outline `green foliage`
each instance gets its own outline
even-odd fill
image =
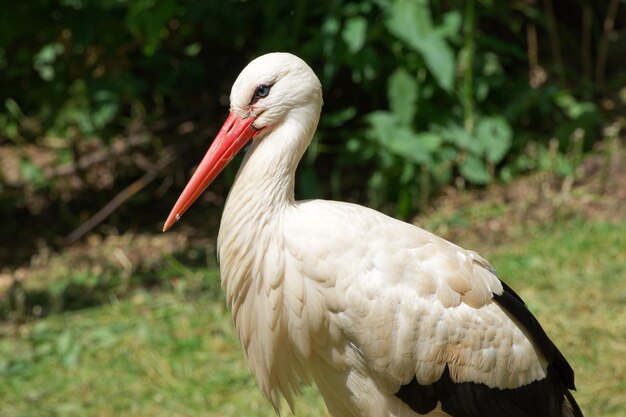
[[[588,145],[598,136],[594,134],[604,119],[595,103],[575,98],[588,84],[559,85],[559,79],[549,80],[540,86],[532,86],[518,67],[528,65],[519,40],[511,37],[524,37],[523,24],[543,25],[543,10],[524,5],[521,17],[516,9],[499,2],[477,4],[473,1],[445,6],[437,2],[399,0],[375,1],[364,15],[368,17],[367,40],[359,53],[364,59],[351,58],[346,64],[352,68],[353,81],[364,86],[363,77],[354,75],[375,72],[367,78],[386,80],[384,88],[388,110],[377,109],[363,116],[365,124],[362,135],[351,134],[345,150],[357,155],[347,161],[370,161],[375,168],[368,184],[370,201],[379,207],[395,200],[397,216],[408,216],[415,208],[416,202],[423,202],[439,187],[458,177],[473,185],[484,185],[493,181],[501,169],[503,180],[528,169],[517,161],[527,158],[528,147],[556,136],[561,143],[560,152],[567,153],[573,132],[582,129]],[[482,30],[483,24],[494,26],[494,18],[500,14],[508,14],[517,23],[508,30],[498,26],[493,33],[510,31],[507,38],[496,39],[494,34]],[[393,56],[393,64],[373,66],[365,56]],[[355,18],[352,7],[346,6],[342,12],[346,15],[345,28],[349,28]],[[371,19],[374,10],[383,22]],[[529,119],[541,121],[528,123]]]
[[[151,140],[129,157],[106,160],[111,183],[97,185],[85,180],[99,175],[80,171],[73,180],[95,190],[110,187],[117,191],[143,172],[135,153],[154,162],[170,144],[177,147],[184,157],[161,174],[168,177],[189,167],[189,156],[207,145],[199,139],[190,144],[176,128],[185,120],[194,132],[219,124],[225,113],[225,99],[235,75],[250,58],[269,51],[284,50],[299,54],[312,65],[324,83],[325,105],[319,134],[302,170],[302,195],[334,194],[340,199],[348,188],[358,200],[368,196],[371,204],[407,217],[442,185],[452,182],[480,186],[540,165],[529,149],[546,148],[551,137],[559,140],[559,151],[567,161],[574,132],[583,132],[583,149],[590,149],[606,116],[597,103],[603,92],[576,64],[582,53],[576,23],[583,10],[592,13],[587,35],[599,43],[607,7],[584,1],[554,17],[540,3],[491,1],[361,0],[348,3],[332,0],[318,2],[269,0],[264,2],[224,2],[197,0],[143,0],[127,2],[112,0],[67,0],[59,2],[22,2],[3,15],[0,36],[0,147],[15,147],[23,160],[21,181],[10,181],[0,165],[0,210],[10,210],[63,194],[70,201],[78,194],[67,193],[67,180],[51,173],[56,166],[74,163],[94,150],[90,144],[99,143],[105,152],[114,146],[115,138],[131,136],[144,130],[152,133]],[[22,152],[29,144],[56,156],[45,166],[30,153]],[[531,55],[527,44],[531,26],[541,42],[535,57]],[[562,47],[553,51],[549,26],[555,18]],[[319,167],[333,178],[329,183],[319,180]],[[551,58],[567,49],[573,51],[557,62]],[[607,70],[604,78],[610,81],[616,73]],[[542,78],[532,79],[533,65]],[[365,171],[365,175],[350,175],[355,171]]]
[[[438,25],[433,24],[429,4],[425,1],[396,0],[383,8],[388,16],[385,20],[385,24],[390,33],[404,42],[407,46],[420,55],[429,71],[441,88],[450,93],[453,87],[455,63],[454,53],[446,38],[451,37],[457,37],[461,20],[458,11],[451,11],[444,14],[442,24]]]
[[[472,119],[477,119],[476,128],[463,126],[463,113],[454,107],[461,108],[465,92],[454,90],[459,66],[458,51],[461,27],[461,13],[455,10],[444,12],[439,21],[435,24],[429,5],[425,2],[397,0],[380,3],[384,19],[384,27],[389,33],[396,57],[395,68],[388,78],[386,92],[389,111],[376,110],[365,117],[367,127],[364,137],[370,141],[359,146],[351,142],[349,149],[363,155],[376,155],[379,172],[372,177],[369,188],[379,195],[381,190],[398,190],[398,197],[405,202],[397,210],[399,215],[406,216],[413,208],[412,200],[419,194],[429,193],[432,189],[449,182],[456,171],[472,184],[485,184],[491,181],[493,168],[504,159],[512,144],[512,129],[505,117],[497,115],[470,115]],[[496,55],[489,55],[486,79],[501,71]],[[488,93],[487,80],[479,79],[483,87],[481,91],[483,101]],[[383,192],[380,203],[391,196],[387,192]],[[441,111],[442,106],[451,107],[453,111]],[[433,107],[432,103],[441,103],[441,107]],[[421,183],[416,181],[416,177],[422,177]]]

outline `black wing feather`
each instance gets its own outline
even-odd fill
[[[493,294],[494,300],[497,303],[519,321],[531,335],[543,355],[554,368],[567,388],[575,390],[574,377],[574,371],[563,355],[550,339],[540,324],[528,309],[526,305],[520,296],[504,282],[500,281],[503,287],[503,291],[501,295]]]

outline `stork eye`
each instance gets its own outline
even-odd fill
[[[267,96],[269,94],[271,86],[270,86],[266,84],[260,84],[255,91],[254,98],[263,98]]]

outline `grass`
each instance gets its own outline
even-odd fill
[[[138,291],[128,298],[97,307],[53,315],[15,328],[13,334],[0,339],[0,416],[114,416],[123,415],[159,417],[174,416],[274,416],[274,411],[260,394],[246,365],[223,300],[212,291],[198,291],[199,286],[191,286],[192,290],[182,290],[178,287],[156,292]],[[619,417],[626,405],[626,220],[614,222],[568,220],[549,227],[533,227],[526,231],[527,239],[501,245],[485,254],[506,281],[520,293],[576,370],[578,390],[576,396],[587,416]],[[296,405],[297,416],[324,416],[326,412],[314,389],[307,389]],[[205,274],[207,288],[215,288],[218,279],[214,270]]]
[[[547,230],[537,229],[536,234],[531,240],[504,247],[494,252],[490,258],[502,277],[510,282],[516,288],[573,366],[576,372],[578,392],[576,396],[587,416],[622,416],[626,406],[626,287],[626,221],[615,223],[598,222],[586,223],[573,221],[563,227],[555,226]]]
[[[0,416],[115,416],[124,415],[157,417],[162,416],[275,416],[274,412],[259,392],[246,365],[223,300],[212,297],[195,297],[176,291],[161,293],[138,292],[130,299],[103,306],[51,316],[21,328],[17,336],[0,340]],[[309,388],[300,404],[304,416],[322,415],[323,403]],[[219,280],[217,274],[209,273],[210,279]]]

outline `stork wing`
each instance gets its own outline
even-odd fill
[[[415,377],[408,384],[402,385],[395,395],[417,412],[424,414],[433,410],[440,401],[442,410],[453,416],[480,416],[559,417],[563,416],[582,417],[582,412],[568,389],[574,389],[574,373],[568,362],[548,337],[545,332],[519,296],[507,285],[503,282],[504,291],[500,294],[494,294],[494,301],[509,314],[516,323],[523,326],[523,330],[528,333],[548,363],[546,377],[512,388],[502,389],[475,382],[454,382],[447,365],[441,378],[432,384],[421,385]]]
[[[517,294],[497,278],[489,264],[475,252],[465,250],[423,230],[362,207],[347,204],[308,202],[299,211],[311,219],[311,210],[321,217],[319,223],[297,233],[309,237],[307,248],[291,249],[302,261],[304,275],[324,285],[326,298],[332,301],[332,324],[339,328],[350,347],[357,350],[360,363],[383,391],[395,395],[417,412],[425,415],[439,404],[451,416],[478,416],[559,417],[567,415],[583,417],[568,390],[574,388],[573,370]],[[315,263],[309,270],[306,264]]]

